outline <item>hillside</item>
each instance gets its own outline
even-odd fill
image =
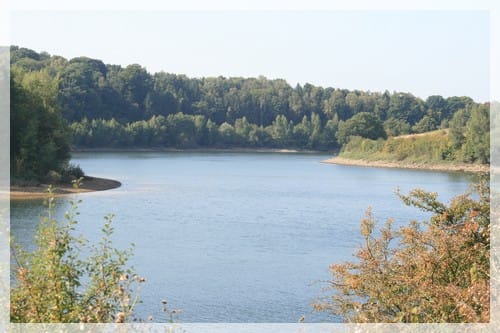
[[[484,116],[484,110],[474,110],[472,120],[462,133],[461,137],[457,139],[457,134],[453,128],[414,134],[409,134],[382,139],[374,140],[358,137],[351,137],[350,141],[344,146],[338,157],[324,161],[330,163],[350,165],[403,168],[460,171],[489,172],[489,133],[480,128],[475,128],[481,132],[474,133],[472,124],[476,123],[478,117]]]

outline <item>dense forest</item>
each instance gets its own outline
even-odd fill
[[[138,64],[126,66],[104,64],[101,60],[84,57],[69,59],[43,52],[39,53],[29,49],[11,46],[11,71],[13,75],[13,152],[14,170],[22,171],[22,156],[36,135],[46,148],[37,151],[48,156],[55,153],[62,161],[67,153],[66,145],[76,148],[140,148],[155,147],[194,148],[213,147],[218,148],[239,147],[291,148],[321,150],[338,150],[355,136],[375,140],[404,134],[420,133],[453,127],[459,137],[472,125],[467,122],[474,119],[472,111],[482,106],[487,111],[488,105],[475,103],[470,97],[454,97],[430,96],[424,100],[405,92],[375,92],[318,87],[307,83],[293,87],[281,79],[227,77],[191,78],[184,75],[161,72],[152,74]],[[27,126],[24,109],[39,110],[30,121],[39,123]],[[17,99],[24,94],[30,97]],[[41,118],[51,115],[51,120]],[[67,131],[72,140],[66,139]]]

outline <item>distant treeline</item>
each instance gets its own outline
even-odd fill
[[[209,147],[231,146],[254,147],[288,147],[324,150],[338,149],[354,135],[374,139],[410,133],[417,133],[447,128],[456,111],[479,105],[468,97],[452,97],[430,96],[425,101],[408,93],[386,91],[382,93],[318,87],[310,84],[291,86],[283,79],[269,80],[264,77],[252,78],[194,78],[162,72],[150,74],[140,65],[135,64],[124,67],[106,64],[100,60],[80,57],[69,60],[62,57],[13,46],[11,50],[11,67],[14,74],[21,81],[37,80],[50,83],[57,87],[57,100],[62,116],[69,125],[73,136],[72,146],[79,147]]]

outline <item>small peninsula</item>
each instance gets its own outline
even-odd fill
[[[86,176],[84,176],[78,188],[76,188],[70,183],[58,183],[53,186],[53,194],[57,196],[80,193],[83,193],[108,190],[120,187],[122,185],[119,181],[110,179]],[[48,193],[47,191],[49,184],[40,184],[38,185],[26,186],[12,185],[10,189],[10,200],[17,200],[38,199],[47,197]]]

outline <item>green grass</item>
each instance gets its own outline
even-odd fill
[[[386,140],[372,140],[359,137],[352,137],[350,141],[344,146],[340,154],[341,157],[353,159],[361,159],[371,161],[384,161],[397,162],[420,163],[445,163],[454,161],[454,153],[448,137],[447,131],[443,130],[439,130],[426,133],[411,135],[407,135],[396,137],[391,137]]]

